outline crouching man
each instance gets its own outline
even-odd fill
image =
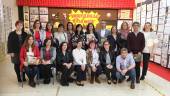
[[[133,89],[135,88],[135,80],[136,76],[135,67],[135,62],[133,58],[133,55],[127,52],[129,51],[125,48],[123,48],[121,49],[121,53],[118,57],[117,55],[116,61],[116,65],[117,71],[116,75],[119,83],[123,81],[124,80],[126,75],[128,75],[130,77],[131,83],[130,88]]]

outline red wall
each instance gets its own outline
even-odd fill
[[[135,8],[135,0],[17,0],[17,5],[20,6],[37,6],[52,7],[70,8],[101,8],[122,9],[131,9]]]

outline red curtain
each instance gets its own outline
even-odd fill
[[[70,8],[102,8],[117,9],[131,9],[135,8],[135,0],[17,0],[17,5],[20,6],[37,6],[52,7]]]

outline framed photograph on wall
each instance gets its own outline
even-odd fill
[[[30,15],[30,22],[34,22],[35,20],[39,20],[39,15]]]
[[[39,13],[38,7],[30,7],[30,14],[33,15],[38,15]]]
[[[48,7],[39,7],[39,14],[45,14],[43,15],[47,14],[48,16]]]
[[[48,15],[40,15],[40,22],[44,23],[42,22],[48,22]]]

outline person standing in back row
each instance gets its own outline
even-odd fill
[[[145,37],[145,42],[146,40],[145,45],[145,47],[143,51],[143,65],[142,74],[140,80],[144,80],[147,73],[149,61],[150,61],[150,57],[153,58],[153,54],[155,47],[158,42],[158,40],[155,32],[153,32],[152,26],[150,22],[146,22],[143,29],[143,33]]]
[[[106,28],[106,21],[102,20],[100,24],[101,24],[101,29],[97,32],[99,37],[99,46],[102,46],[103,42],[108,38],[106,37],[112,33],[107,29]]]
[[[16,21],[15,26],[16,26],[16,30],[11,32],[8,37],[8,45],[7,43],[8,51],[9,55],[10,53],[12,63],[14,64],[14,68],[17,76],[18,82],[21,82],[20,71],[20,58],[19,60],[20,49],[25,40],[27,36],[27,33],[23,31],[22,30],[23,26],[23,22],[21,21]],[[23,81],[26,81],[25,76],[24,74],[23,77]]]
[[[129,33],[127,38],[128,48],[129,52],[133,54],[135,60],[136,66],[135,65],[136,73],[136,83],[140,83],[140,79],[139,81],[140,75],[140,71],[141,57],[143,50],[145,46],[145,41],[144,34],[141,32],[139,32],[140,25],[139,22],[135,22],[132,24],[133,30],[133,32]]]

